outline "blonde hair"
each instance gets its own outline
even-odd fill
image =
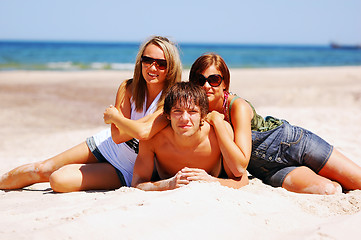
[[[140,46],[140,49],[137,55],[132,83],[132,96],[135,102],[136,110],[141,112],[145,100],[145,96],[147,88],[142,72],[142,67],[141,58],[147,46],[151,44],[158,46],[162,49],[167,63],[166,75],[163,89],[161,97],[158,103],[158,109],[163,106],[165,96],[172,85],[173,86],[176,82],[181,82],[182,67],[177,47],[175,43],[171,42],[168,38],[159,36],[154,36]]]

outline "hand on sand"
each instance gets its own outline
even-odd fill
[[[190,180],[189,182],[183,175],[182,177],[182,170],[178,172],[177,173],[171,180],[170,185],[170,189],[173,189],[181,187],[189,184]]]
[[[216,181],[214,177],[208,174],[205,170],[201,169],[193,168],[186,168],[188,167],[184,168],[180,171],[183,178],[190,182],[193,181],[212,182]]]

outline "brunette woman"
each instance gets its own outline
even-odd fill
[[[305,129],[290,124],[285,120],[269,117],[264,118],[257,114],[251,103],[229,92],[230,78],[229,70],[223,59],[218,54],[205,54],[197,59],[192,66],[190,72],[190,81],[202,86],[206,92],[209,100],[209,111],[208,120],[215,128],[221,148],[226,148],[229,154],[238,156],[237,160],[232,163],[227,163],[235,176],[239,176],[247,170],[254,176],[260,179],[265,183],[275,187],[282,187],[290,191],[301,193],[330,194],[340,193],[342,189],[347,190],[361,189],[361,168],[320,137]],[[232,125],[234,132],[234,140],[223,134],[225,127],[223,117]]]

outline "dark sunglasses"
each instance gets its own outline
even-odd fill
[[[204,86],[205,83],[208,82],[210,86],[214,87],[218,87],[222,82],[223,78],[221,75],[217,74],[215,74],[208,76],[208,78],[201,74],[200,73],[197,79],[197,84],[201,86]]]
[[[161,70],[165,70],[167,67],[167,61],[164,59],[155,59],[150,57],[144,56],[142,56],[141,59],[141,61],[144,65],[149,66],[153,64],[155,62],[157,68]]]

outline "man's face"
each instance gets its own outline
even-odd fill
[[[184,106],[179,106],[179,104],[178,104],[172,108],[170,114],[171,125],[175,133],[179,135],[186,136],[191,136],[199,130],[200,127],[201,117],[200,107],[194,105]]]

